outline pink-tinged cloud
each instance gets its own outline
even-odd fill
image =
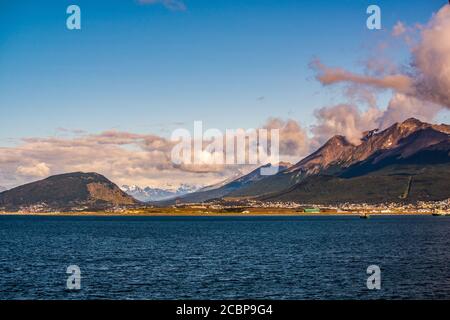
[[[226,178],[244,173],[255,168],[255,165],[237,165],[213,164],[207,161],[197,164],[174,164],[171,157],[171,151],[176,143],[160,136],[148,134],[140,134],[118,131],[108,131],[98,134],[91,134],[79,135],[68,138],[55,137],[43,138],[26,138],[18,145],[14,147],[0,147],[0,184],[8,187],[12,187],[56,174],[79,171],[90,172],[99,172],[118,184],[163,187],[168,183],[175,186],[187,182],[198,185],[206,185],[224,180]],[[276,128],[280,130],[280,150],[283,160],[290,160],[292,156],[296,160],[308,153],[308,138],[304,129],[296,122],[292,120],[285,121],[278,119],[269,119],[264,128]],[[201,159],[210,159],[214,153],[205,149],[201,155]],[[204,145],[208,144],[205,140]]]
[[[348,140],[354,144],[359,144],[362,136],[362,132],[369,129],[377,128],[377,120],[383,113],[377,108],[373,107],[361,112],[355,105],[345,104],[340,104],[335,106],[323,108],[316,110],[314,114],[318,122],[310,128],[313,134],[313,142],[317,148],[327,141],[331,137],[335,135],[344,135]]]
[[[401,122],[408,118],[413,117],[426,122],[432,122],[442,108],[441,106],[427,101],[423,101],[418,99],[413,96],[406,95],[396,92],[389,102],[388,107],[384,110],[382,114],[376,121],[377,128],[383,129],[391,125],[396,122]]]
[[[393,28],[392,34],[394,37],[398,37],[406,33],[407,31],[407,29],[405,25],[400,21],[396,23],[396,24]]]
[[[381,89],[392,89],[406,93],[411,90],[412,83],[412,79],[405,75],[399,74],[387,75],[383,77],[376,77],[356,74],[340,68],[329,68],[322,64],[319,60],[316,60],[311,63],[311,67],[317,72],[316,77],[323,85],[330,85],[338,83],[351,83],[369,86]]]
[[[308,155],[310,151],[309,138],[305,129],[296,121],[291,119],[285,120],[278,118],[269,118],[262,128],[270,130],[273,129],[279,129],[280,141],[279,147],[280,149],[280,154],[284,156],[292,156],[298,158]]]
[[[415,83],[416,95],[420,98],[446,107],[450,109],[450,5],[446,5],[441,9],[421,31],[421,40],[417,47],[413,48],[413,66],[416,70],[415,75]]]
[[[446,5],[435,14],[427,25],[416,28],[421,30],[417,44],[411,50],[411,59],[410,72],[406,73],[387,74],[374,76],[357,74],[340,68],[331,68],[324,65],[318,60],[312,61],[311,66],[316,72],[316,78],[324,85],[331,85],[341,83],[352,85],[358,85],[370,87],[376,89],[390,89],[397,93],[413,97],[424,102],[436,104],[450,109],[450,6]],[[406,32],[406,28],[402,23],[398,23],[394,28],[393,35],[400,36]]]
[[[317,59],[312,62],[311,66],[316,73],[316,78],[325,86],[344,84],[344,94],[350,102],[320,109],[315,112],[317,122],[311,129],[313,136],[312,142],[319,145],[335,134],[345,135],[352,142],[356,144],[364,131],[377,128],[382,129],[411,117],[415,117],[423,121],[432,122],[440,111],[446,108],[450,108],[450,6],[446,5],[435,14],[427,25],[409,27],[400,22],[395,25],[392,36],[403,38],[410,49],[412,62],[406,72],[399,72],[402,68],[383,58],[377,58],[368,62],[366,74],[359,74],[340,68],[331,68],[326,66]],[[393,94],[386,108],[377,107],[376,94],[381,90],[391,90]],[[358,103],[369,106],[365,109],[356,107]],[[416,41],[412,41],[414,31],[418,32]]]

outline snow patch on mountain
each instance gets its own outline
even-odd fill
[[[178,187],[173,189],[170,185],[166,188],[158,188],[148,187],[142,188],[138,186],[134,185],[128,186],[129,185],[124,185],[120,188],[129,195],[140,201],[146,202],[166,200],[171,198],[180,196],[197,191],[202,187],[200,186],[186,184],[182,184]]]

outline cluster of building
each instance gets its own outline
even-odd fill
[[[420,201],[416,203],[407,203],[391,202],[374,204],[366,203],[344,203],[335,205],[309,204],[293,202],[264,202],[253,200],[227,201],[220,200],[211,202],[206,204],[189,204],[175,205],[174,208],[186,208],[202,210],[245,212],[250,209],[279,210],[292,210],[296,212],[311,213],[358,213],[391,214],[402,213],[406,214],[411,213],[450,213],[450,198],[442,201]]]
[[[368,204],[364,203],[360,204],[353,204],[347,203],[339,205],[339,209],[345,211],[375,213],[427,213],[446,212],[450,212],[450,199],[442,201],[420,201],[416,203],[395,203],[395,202],[375,204]]]
[[[420,201],[416,203],[407,203],[395,202],[374,204],[364,203],[345,203],[334,205],[308,204],[293,202],[263,202],[249,199],[230,201],[219,200],[206,203],[177,204],[171,207],[177,211],[184,209],[200,213],[228,212],[237,213],[264,212],[270,213],[271,211],[280,212],[317,213],[330,213],[391,214],[415,214],[419,213],[428,214],[450,214],[450,199],[439,201]],[[14,211],[18,213],[59,213],[62,211],[81,212],[90,210],[87,206],[80,206],[62,209],[54,209],[43,203],[27,206],[23,206]],[[128,206],[113,206],[101,211],[108,213],[127,213],[134,210],[139,210],[144,213],[150,210],[157,210],[159,209],[147,206],[132,208]],[[5,208],[0,208],[0,213],[6,213],[12,211]],[[167,211],[171,208],[165,208]]]
[[[22,206],[18,208],[15,212],[20,214],[24,213],[58,213],[59,211],[52,210],[44,203],[38,203],[40,204],[36,204],[27,206]],[[11,211],[6,208],[0,208],[0,213],[6,213]]]

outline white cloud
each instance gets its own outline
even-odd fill
[[[416,94],[418,98],[432,102],[441,105],[450,109],[450,5],[446,5],[432,18],[428,25],[423,27],[421,33],[421,39],[419,43],[413,50],[413,61]]]
[[[48,176],[50,173],[50,169],[46,163],[42,162],[34,165],[28,166],[18,166],[16,170],[17,173],[24,176],[29,177],[35,178],[36,177],[40,178]]]
[[[167,8],[171,10],[179,11],[183,11],[186,10],[186,6],[183,1],[179,0],[138,0],[139,3],[144,5],[153,4],[161,4]]]
[[[54,174],[80,171],[87,172],[97,172],[104,175],[117,184],[163,186],[169,183],[176,185],[188,183],[199,185],[206,185],[219,182],[227,178],[253,169],[256,165],[214,165],[207,162],[198,164],[186,165],[177,165],[172,162],[171,151],[175,143],[163,137],[158,136],[116,131],[107,131],[99,134],[86,134],[69,137],[27,138],[23,139],[21,143],[15,146],[1,148],[0,157],[0,184],[8,187],[12,187]],[[292,155],[297,152],[305,154],[307,146],[307,138],[302,128],[294,120],[284,121],[271,119],[267,125],[281,127],[281,151]],[[213,157],[207,150],[201,154],[202,159],[207,160]]]
[[[354,143],[358,142],[362,131],[378,128],[383,129],[397,122],[401,122],[407,118],[414,117],[431,123],[442,109],[450,109],[450,6],[446,5],[435,14],[427,25],[409,27],[400,22],[395,25],[391,34],[395,37],[401,37],[406,42],[411,54],[411,63],[406,69],[392,64],[392,62],[380,57],[373,59],[367,63],[365,74],[359,74],[340,68],[331,68],[326,66],[317,59],[312,62],[311,66],[316,72],[316,78],[325,86],[340,84],[344,84],[344,93],[350,102],[316,110],[317,124],[312,126],[312,131],[317,141],[322,143],[333,134],[340,134],[345,135]],[[376,102],[376,94],[387,90],[392,91],[392,96],[386,108],[380,108]],[[365,111],[355,106],[359,101],[369,106]],[[415,31],[420,31],[415,42],[410,38]]]
[[[330,85],[340,83],[365,86],[371,87],[375,89],[390,89],[405,96],[410,96],[418,100],[439,105],[443,108],[450,108],[450,6],[445,4],[432,18],[428,24],[419,28],[421,30],[417,44],[411,48],[411,59],[412,63],[409,67],[410,71],[401,73],[390,73],[376,76],[363,74],[358,74],[339,68],[330,68],[324,65],[318,60],[313,61],[311,65],[316,72],[317,79],[324,85]],[[394,35],[400,35],[406,32],[406,28],[402,23],[398,23],[394,28]],[[429,105],[424,105],[425,109]]]
[[[381,115],[381,111],[376,108],[370,108],[365,111],[360,111],[356,106],[348,104],[342,104],[334,106],[322,108],[315,111],[315,116],[317,120],[316,124],[312,126],[311,130],[314,136],[314,142],[316,149],[324,143],[331,137],[335,135],[345,135],[349,141],[355,144],[359,144],[363,131],[377,127],[377,120]]]

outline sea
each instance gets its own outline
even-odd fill
[[[369,219],[361,219],[357,216],[307,216],[194,217],[65,216],[0,216],[0,300],[47,299],[69,300],[118,299],[155,300],[194,299],[224,300],[231,299],[441,299],[450,299],[450,217],[416,216],[373,216]]]

